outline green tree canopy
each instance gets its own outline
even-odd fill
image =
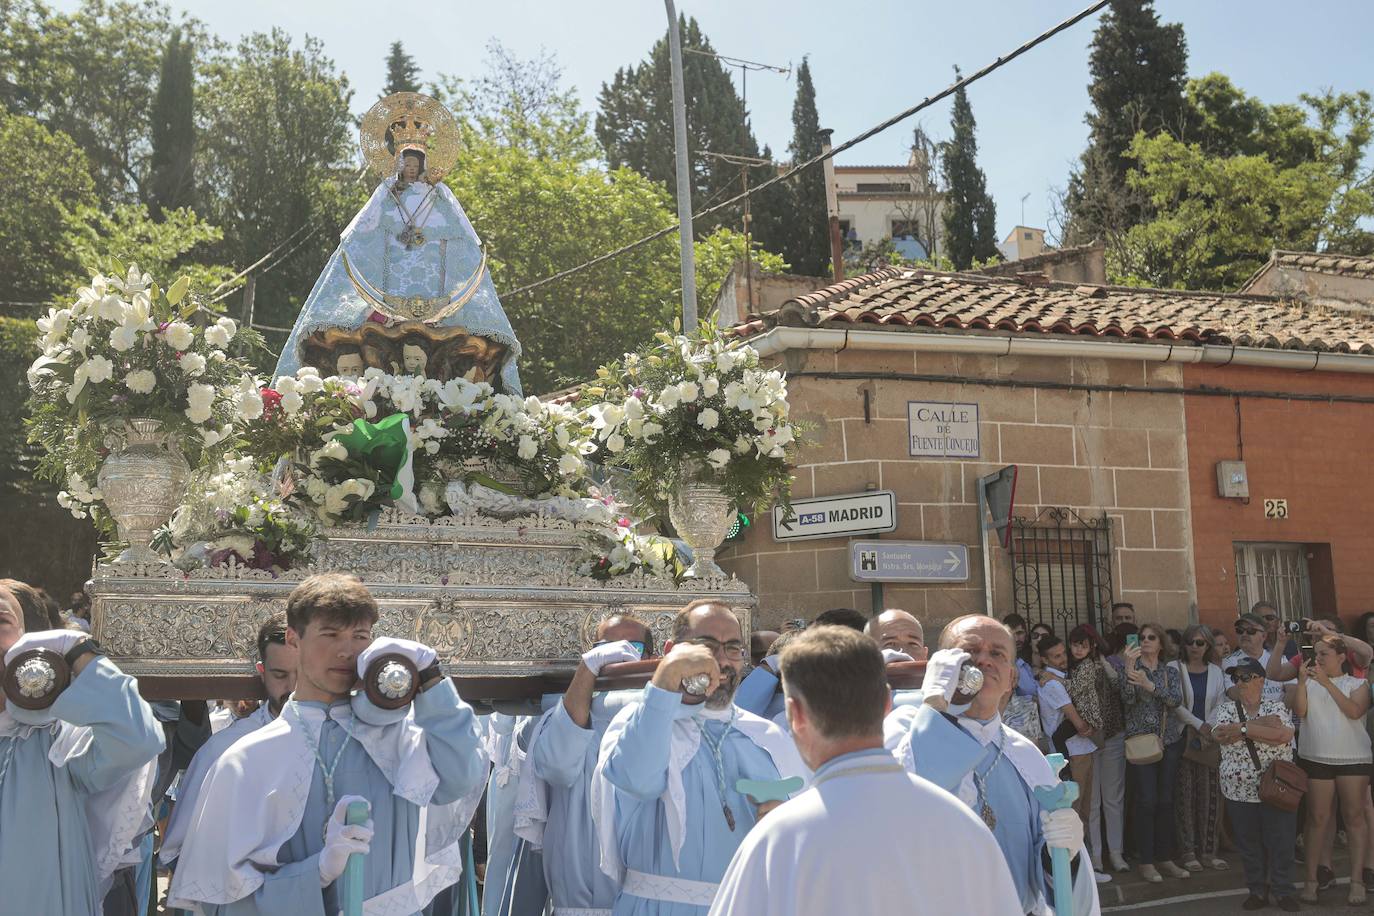
[[[779,241],[782,253],[799,273],[814,276],[823,276],[829,273],[831,261],[824,170],[820,164],[800,172],[786,183],[786,216]],[[803,59],[797,71],[797,89],[792,113],[793,135],[788,150],[793,164],[809,160],[820,154],[822,147],[815,91],[807,59]]]
[[[1363,253],[1374,251],[1374,236],[1365,227],[1374,215],[1374,178],[1363,164],[1374,129],[1374,111],[1369,93],[1302,95],[1302,108],[1290,105],[1269,106],[1240,92],[1223,77],[1214,74],[1189,84],[1190,119],[1196,126],[1198,140],[1186,143],[1168,134],[1137,134],[1128,153],[1134,164],[1127,178],[1130,187],[1146,197],[1152,215],[1126,232],[1123,244],[1109,249],[1109,272],[1122,281],[1153,286],[1233,290],[1267,259],[1272,248]]]
[[[405,51],[399,39],[391,44],[386,62],[387,76],[381,95],[383,97],[399,92],[420,92],[420,86],[418,77],[419,68],[412,56]]]
[[[976,123],[965,89],[961,86],[956,93],[951,115],[951,138],[942,148],[942,165],[947,185],[942,216],[944,228],[944,252],[959,270],[968,269],[975,260],[985,261],[996,256],[995,204],[986,190],[986,177],[977,163]]]
[[[78,214],[98,204],[87,157],[70,136],[48,130],[31,117],[0,114],[0,175],[4,176],[6,190],[0,210],[0,301],[44,301],[67,286],[81,270],[80,258],[67,242]]]
[[[152,145],[148,199],[150,209],[157,217],[167,210],[192,206],[194,198],[194,156],[195,146],[193,49],[182,39],[180,29],[174,31],[163,52],[161,73],[150,117],[151,141]]]
[[[1090,129],[1089,144],[1069,182],[1064,202],[1067,221],[1063,232],[1065,243],[1078,244],[1101,238],[1110,242],[1145,216],[1146,203],[1128,189],[1125,176],[1132,163],[1127,154],[1136,134],[1143,131],[1149,137],[1164,131],[1180,137],[1186,128],[1184,93],[1187,64],[1187,45],[1181,24],[1160,22],[1152,0],[1114,0],[1095,31],[1089,55],[1091,107],[1084,118]]]

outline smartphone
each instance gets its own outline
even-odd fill
[[[1300,649],[1303,660],[1304,666],[1309,666],[1313,664],[1315,660],[1315,650],[1314,646],[1308,645],[1303,645]]]
[[[1126,634],[1126,646],[1129,648],[1137,648],[1139,644],[1139,639],[1138,634]]]

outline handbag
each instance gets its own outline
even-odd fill
[[[1128,737],[1125,742],[1125,755],[1128,763],[1138,765],[1152,764],[1161,760],[1164,754],[1164,737],[1167,727],[1167,717],[1171,714],[1167,708],[1161,709],[1159,734],[1147,733]]]
[[[1199,765],[1212,769],[1219,769],[1221,757],[1221,748],[1218,743],[1205,737],[1198,728],[1188,724],[1185,729],[1183,758]],[[1192,684],[1185,671],[1180,670],[1184,688],[1187,692],[1184,705],[1191,710],[1193,702]]]
[[[1260,773],[1259,796],[1261,802],[1283,811],[1296,812],[1308,787],[1308,776],[1299,766],[1290,761],[1275,759],[1262,772],[1255,743],[1247,735],[1245,739],[1255,770]],[[1241,701],[1235,701],[1239,718],[1243,724],[1247,720]]]

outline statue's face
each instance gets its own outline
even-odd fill
[[[412,375],[418,375],[423,373],[427,364],[427,356],[424,350],[417,345],[405,344],[402,349],[403,364],[406,372]]]
[[[402,158],[402,165],[401,176],[404,181],[409,182],[413,182],[418,179],[420,172],[420,161],[418,157],[411,155],[404,155]]]
[[[336,358],[336,374],[341,377],[360,377],[364,371],[364,362],[360,353],[343,353]]]

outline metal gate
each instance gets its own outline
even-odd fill
[[[1072,628],[1082,623],[1092,624],[1100,633],[1105,633],[1103,622],[1108,620],[1112,597],[1112,574],[1111,523],[1104,512],[1100,517],[1085,519],[1069,508],[1049,507],[1042,510],[1032,518],[1013,517],[1012,522],[1013,601],[1016,612],[1026,619],[1028,627],[1043,622],[1066,639]]]

